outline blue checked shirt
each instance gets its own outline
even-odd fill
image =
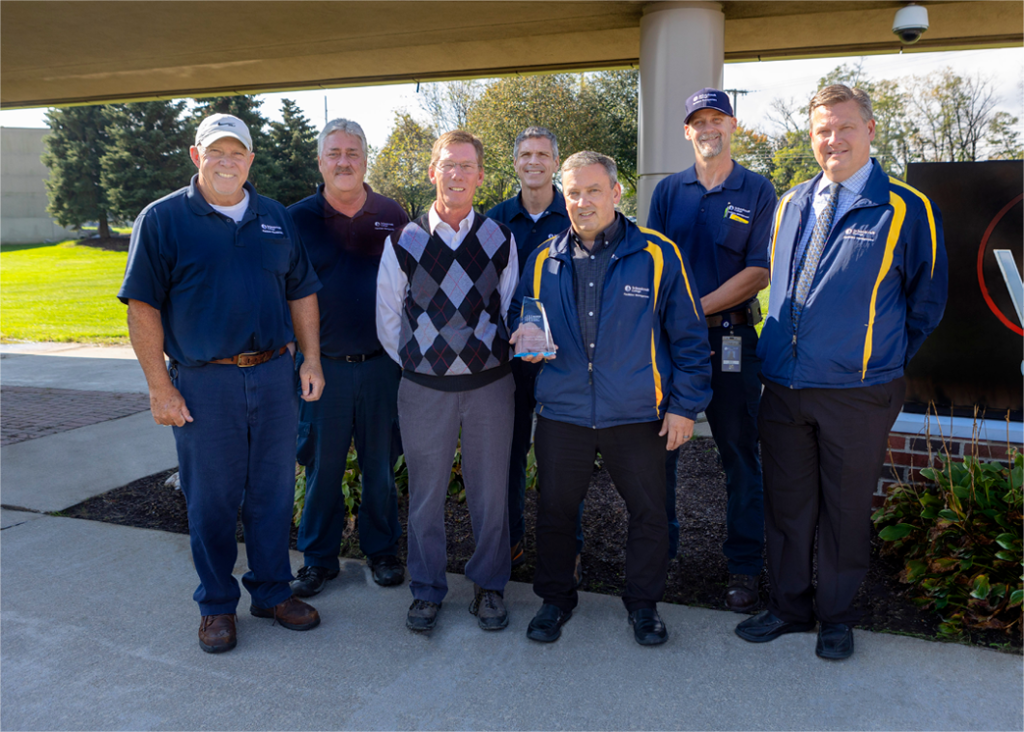
[[[871,173],[872,164],[870,159],[867,163],[846,180],[839,184],[840,188],[832,225],[833,230],[842,218],[861,194]],[[822,175],[815,191],[810,215],[803,232],[799,245],[794,254],[793,262],[798,263],[802,261],[803,254],[812,237],[817,218],[827,207],[829,199],[829,186],[833,183],[826,176]],[[798,272],[793,274],[798,277]]]

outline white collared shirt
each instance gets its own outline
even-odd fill
[[[408,279],[398,262],[391,239],[393,233],[385,244],[378,272],[377,287],[376,322],[378,340],[391,358],[401,366],[401,361],[398,350],[402,319],[402,308],[409,289]],[[431,235],[437,234],[450,249],[457,250],[470,231],[477,213],[471,209],[469,214],[460,221],[457,230],[442,220],[432,204],[427,216]],[[500,315],[504,320],[519,280],[518,252],[514,237],[510,236],[510,250],[508,263],[499,278],[498,289],[501,298]]]

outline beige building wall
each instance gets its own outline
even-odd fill
[[[44,150],[43,140],[50,130],[46,129],[12,128],[0,128],[0,242],[7,244],[55,241],[77,237],[76,233],[64,229],[55,222],[46,211],[48,201],[44,182],[50,173],[40,160]]]

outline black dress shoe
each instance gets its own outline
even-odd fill
[[[633,629],[636,642],[641,645],[658,645],[667,641],[668,637],[667,630],[655,608],[642,608],[629,612],[629,622]]]
[[[729,583],[725,595],[725,606],[733,612],[744,613],[751,611],[759,604],[758,585],[758,579],[756,575],[738,574],[730,574]]]
[[[758,643],[771,641],[785,634],[811,630],[815,625],[814,621],[802,622],[788,622],[774,616],[768,609],[759,614],[742,622],[736,626],[735,633],[741,638],[749,642]]]
[[[379,557],[367,559],[367,563],[371,570],[374,581],[381,586],[393,586],[402,584],[405,575],[403,566],[396,556],[392,555],[388,555]]]
[[[854,651],[853,629],[848,625],[840,623],[834,623],[820,622],[816,647],[816,655],[824,659],[839,660],[850,657]]]
[[[427,632],[433,630],[436,625],[438,612],[440,608],[439,604],[427,601],[416,599],[411,605],[407,615],[407,620],[406,624],[408,629],[418,632]]]
[[[572,616],[572,611],[564,611],[556,606],[549,604],[543,604],[528,626],[527,633],[528,638],[536,641],[548,643],[558,640],[561,634],[561,627]]]
[[[322,591],[327,581],[336,578],[339,574],[339,570],[329,570],[325,567],[315,566],[304,566],[297,571],[297,579],[291,583],[292,595],[299,597],[311,597]]]

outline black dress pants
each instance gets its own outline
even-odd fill
[[[667,438],[658,436],[662,422],[647,422],[600,429],[593,429],[538,417],[534,444],[538,467],[537,566],[533,590],[544,602],[568,611],[577,605],[578,597],[573,580],[576,551],[576,518],[580,502],[585,496],[591,480],[596,454],[600,453],[619,493],[625,501],[629,516],[626,556],[626,590],[622,598],[627,610],[654,608],[664,595],[668,564],[668,540],[664,469]]]
[[[906,384],[902,377],[885,384],[845,389],[789,389],[765,379],[759,415],[759,429],[762,446],[767,563],[771,588],[768,608],[775,616],[790,622],[820,621],[853,624],[859,618],[850,605],[867,571],[870,557],[871,503],[886,451],[889,432],[902,407]],[[812,586],[812,555],[817,530],[817,590]]]

